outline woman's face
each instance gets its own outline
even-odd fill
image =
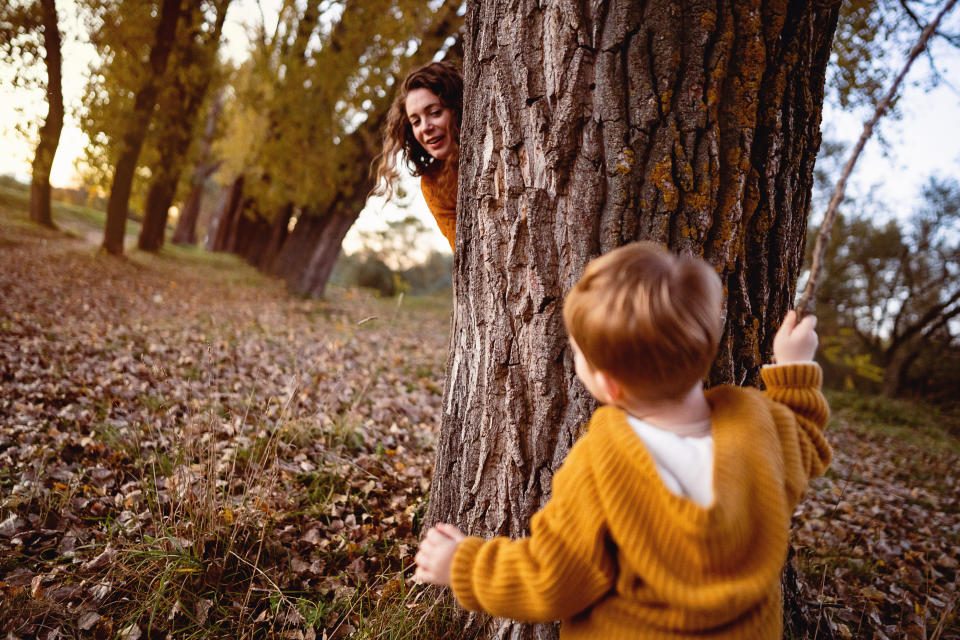
[[[433,157],[438,160],[443,160],[449,156],[456,150],[458,141],[453,139],[452,126],[454,117],[452,110],[444,106],[438,96],[426,88],[417,88],[408,93],[405,103],[405,111],[415,139]]]

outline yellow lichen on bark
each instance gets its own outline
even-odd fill
[[[626,175],[631,171],[635,162],[635,153],[630,147],[623,147],[618,155],[617,162],[614,168],[614,173],[618,175]]]
[[[666,116],[670,113],[671,109],[672,100],[673,92],[670,88],[662,92],[660,96],[660,103],[661,115]]]
[[[717,16],[715,12],[709,11],[705,11],[701,16],[700,21],[701,26],[707,30],[711,30],[715,28],[717,21]]]
[[[668,153],[662,160],[657,161],[651,169],[649,175],[650,181],[657,187],[660,192],[665,208],[670,211],[675,211],[679,198],[677,189],[673,181],[672,169],[673,167],[672,159]]]

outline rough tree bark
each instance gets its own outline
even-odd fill
[[[47,85],[48,114],[39,132],[40,137],[32,165],[30,212],[30,218],[34,223],[51,228],[55,226],[52,219],[51,206],[51,188],[49,180],[53,162],[58,147],[64,119],[64,106],[62,88],[62,64],[61,39],[58,23],[58,16],[54,0],[42,0],[40,6],[42,14]]]
[[[126,129],[121,138],[119,153],[108,200],[105,232],[102,249],[112,255],[122,255],[129,200],[137,161],[165,71],[181,11],[181,0],[163,0],[158,19],[154,42],[150,52],[146,79],[135,95],[133,111]]]
[[[594,406],[575,376],[560,313],[563,296],[578,278],[589,258],[639,238],[663,242],[677,251],[702,255],[715,266],[727,289],[726,328],[710,382],[756,383],[781,317],[791,305],[802,258],[815,157],[819,147],[824,75],[840,3],[742,1],[725,3],[521,1],[469,2],[465,36],[465,114],[462,128],[453,322],[440,439],[427,522],[452,521],[474,534],[522,536],[531,516],[548,498],[553,475]],[[464,637],[482,627],[487,638],[553,638],[551,626],[524,627],[467,616]]]

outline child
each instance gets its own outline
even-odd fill
[[[831,454],[822,434],[829,410],[820,392],[821,370],[812,360],[817,344],[814,317],[799,322],[791,310],[773,341],[776,364],[761,370],[767,391],[724,386],[704,391],[701,384],[715,356],[721,329],[721,283],[712,268],[701,259],[677,256],[651,243],[633,243],[592,261],[565,301],[564,314],[578,377],[603,406],[594,413],[587,430],[554,476],[551,500],[532,518],[530,537],[519,540],[467,538],[453,525],[440,524],[428,531],[416,556],[417,578],[425,582],[450,586],[462,607],[531,623],[561,619],[561,638],[643,639],[710,638],[780,638],[782,609],[779,576],[787,554],[790,517],[810,478],[823,473]]]

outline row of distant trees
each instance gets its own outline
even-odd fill
[[[72,6],[82,21],[79,28],[99,54],[90,72],[79,117],[88,141],[83,160],[83,178],[106,193],[107,217],[102,247],[108,254],[123,254],[126,223],[132,207],[143,211],[137,247],[151,252],[162,248],[171,205],[180,204],[173,242],[191,244],[197,241],[197,223],[206,184],[213,173],[227,188],[214,228],[208,230],[208,249],[238,253],[262,270],[285,279],[293,292],[322,295],[345,235],[363,207],[373,185],[368,168],[379,147],[378,132],[397,85],[408,69],[455,51],[462,17],[457,15],[460,2],[424,3],[418,0],[314,0],[281,2],[276,26],[250,25],[252,36],[247,58],[238,64],[224,58],[220,41],[232,0],[77,0]],[[0,7],[0,55],[15,68],[17,84],[44,87],[50,108],[44,123],[36,131],[38,143],[33,172],[31,219],[51,227],[49,174],[64,119],[60,26],[66,21],[53,0],[15,0]]]
[[[330,280],[336,284],[352,287],[363,287],[373,289],[381,296],[390,296],[405,293],[416,295],[431,295],[444,292],[448,295],[452,284],[453,257],[449,254],[431,248],[429,238],[431,232],[420,219],[414,216],[408,216],[402,219],[389,221],[382,228],[363,231],[358,234],[360,249],[348,255],[341,255],[334,267]]]

